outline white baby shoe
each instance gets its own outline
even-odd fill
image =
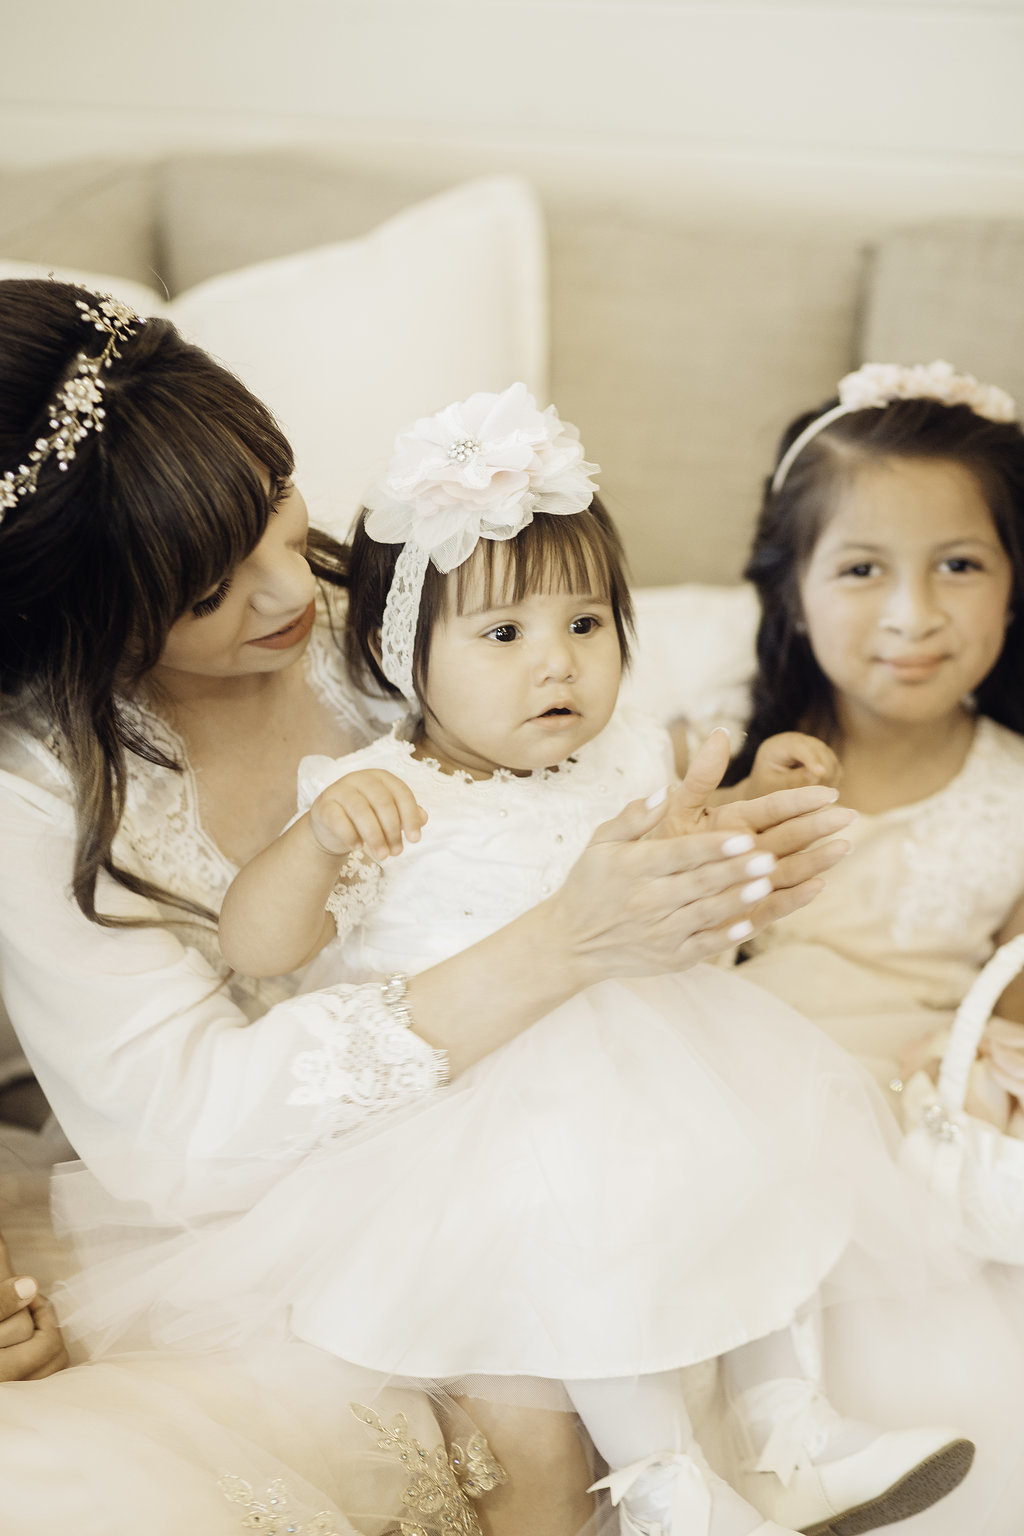
[[[923,1511],[950,1493],[965,1478],[974,1457],[974,1444],[950,1429],[929,1427],[886,1432],[840,1416],[813,1382],[803,1378],[765,1382],[735,1398],[731,1407],[755,1452],[748,1457],[743,1492],[765,1516],[811,1536],[857,1536]]]
[[[592,1486],[592,1491],[608,1488],[612,1504],[619,1508],[620,1536],[797,1536],[793,1530],[766,1519],[711,1469],[695,1441],[686,1452],[656,1452],[642,1460],[615,1470]]]

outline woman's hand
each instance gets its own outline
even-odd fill
[[[845,842],[821,843],[851,823],[854,813],[835,805],[836,791],[818,785],[779,791],[757,799],[710,807],[708,802],[729,763],[728,735],[716,730],[696,755],[685,780],[661,797],[635,803],[598,829],[562,889],[544,905],[583,967],[583,986],[597,979],[683,969],[727,949],[756,931],[807,904],[823,888],[819,877],[848,851]]]
[[[68,1365],[67,1352],[50,1302],[39,1294],[36,1282],[27,1276],[15,1277],[8,1256],[6,1246],[0,1237],[0,1382],[35,1380],[55,1373]]]

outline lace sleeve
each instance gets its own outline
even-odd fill
[[[358,850],[349,859],[327,901],[327,910],[334,916],[339,936],[343,938],[358,924],[363,914],[376,906],[380,898],[384,872],[379,864],[363,850]]]
[[[448,1067],[446,1053],[434,1049],[400,1021],[384,1002],[382,987],[374,982],[359,985],[343,984],[295,1000],[289,1005],[292,1016],[301,1019],[310,1035],[320,1042],[318,1048],[300,1052],[292,1059],[291,1072],[297,1084],[288,1095],[288,1103],[321,1109],[314,1128],[317,1138],[341,1132],[373,1115],[415,1100],[448,1081]]]

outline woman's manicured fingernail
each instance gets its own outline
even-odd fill
[[[747,903],[753,903],[769,895],[773,889],[770,879],[762,878],[751,882],[743,887],[740,893],[742,900]]]
[[[662,804],[666,800],[668,791],[666,785],[650,794],[645,801],[645,807],[649,810],[653,810]]]
[[[732,857],[751,851],[755,845],[755,838],[748,834],[736,834],[725,841],[722,846],[722,854],[727,857]]]
[[[735,924],[727,930],[727,938],[734,943],[738,943],[750,936],[753,932],[753,924],[748,920],[743,920]]]
[[[728,728],[723,725],[718,725],[714,727],[712,734],[720,732],[726,736],[727,741],[732,742],[731,734]]]
[[[775,868],[776,862],[774,855],[769,852],[765,852],[756,855],[745,864],[745,873],[751,876],[763,876],[768,874]]]
[[[27,1302],[33,1299],[37,1292],[37,1285],[34,1279],[30,1277],[21,1277],[14,1281],[14,1288],[16,1293],[20,1299]]]

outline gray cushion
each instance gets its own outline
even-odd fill
[[[879,244],[867,303],[861,348],[863,360],[911,363],[943,358],[984,381],[1007,389],[1024,407],[1024,221],[944,221],[894,232]]]
[[[146,166],[106,159],[16,170],[0,168],[0,254],[9,258],[121,275],[153,286],[157,262],[154,223],[152,170]]]

